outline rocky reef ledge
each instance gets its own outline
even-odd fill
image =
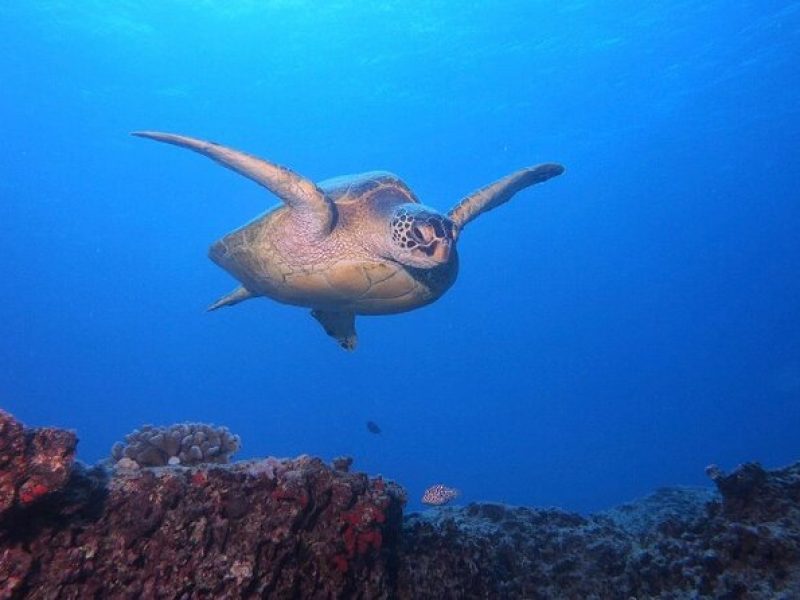
[[[0,410],[0,598],[588,598],[743,598],[800,598],[800,463],[772,472],[750,463],[728,474],[708,469],[718,491],[680,488],[661,490],[642,500],[587,517],[555,509],[537,509],[484,503],[403,516],[404,490],[388,480],[350,472],[347,459],[328,465],[313,457],[137,469],[113,468],[102,464],[89,468],[75,461],[76,434],[51,428],[28,429]]]

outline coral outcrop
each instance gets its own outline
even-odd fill
[[[790,599],[800,597],[800,463],[772,472],[750,463],[726,474],[716,467],[708,471],[718,490],[681,488],[660,490],[647,498],[587,517],[555,509],[537,509],[488,503],[434,509],[402,518],[403,492],[394,482],[350,471],[351,459],[339,456],[334,467],[308,456],[189,467],[180,465],[144,468],[126,463],[88,468],[73,460],[76,440],[72,433],[49,429],[29,430],[0,411],[0,598],[465,598],[599,599],[662,598]]]
[[[233,435],[227,428],[201,423],[181,423],[166,427],[146,425],[125,436],[125,442],[117,442],[112,448],[112,458],[118,462],[122,460],[130,461],[141,467],[147,467],[171,465],[194,465],[206,463],[227,464],[230,458],[240,447],[240,439],[238,435]]]
[[[50,428],[41,428],[33,431],[27,430],[9,414],[0,409],[0,519],[6,518],[8,513],[26,507],[53,490],[62,489],[71,474],[77,443],[76,435],[72,432]]]

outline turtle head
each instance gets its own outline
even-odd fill
[[[451,220],[432,209],[418,204],[401,204],[393,210],[390,223],[391,240],[390,245],[390,257],[403,265],[420,268],[431,268],[447,263],[455,252],[457,229]]]

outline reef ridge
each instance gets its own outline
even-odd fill
[[[442,507],[404,516],[405,492],[395,482],[350,471],[350,459],[340,456],[331,466],[316,457],[272,458],[231,463],[128,468],[108,462],[89,467],[75,460],[76,434],[53,428],[27,429],[6,412],[0,411],[0,598],[441,598],[626,599],[663,598],[800,598],[800,463],[769,471],[751,462],[727,474],[713,466],[707,471],[717,488],[664,488],[641,500],[589,516],[558,510],[475,503],[462,507]]]

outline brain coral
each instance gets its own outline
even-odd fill
[[[165,427],[146,425],[125,436],[125,442],[116,442],[112,448],[112,457],[116,463],[125,458],[132,461],[143,467],[171,465],[192,465],[204,463],[228,463],[230,456],[240,448],[240,436],[231,434],[227,428],[201,423],[181,423]]]

